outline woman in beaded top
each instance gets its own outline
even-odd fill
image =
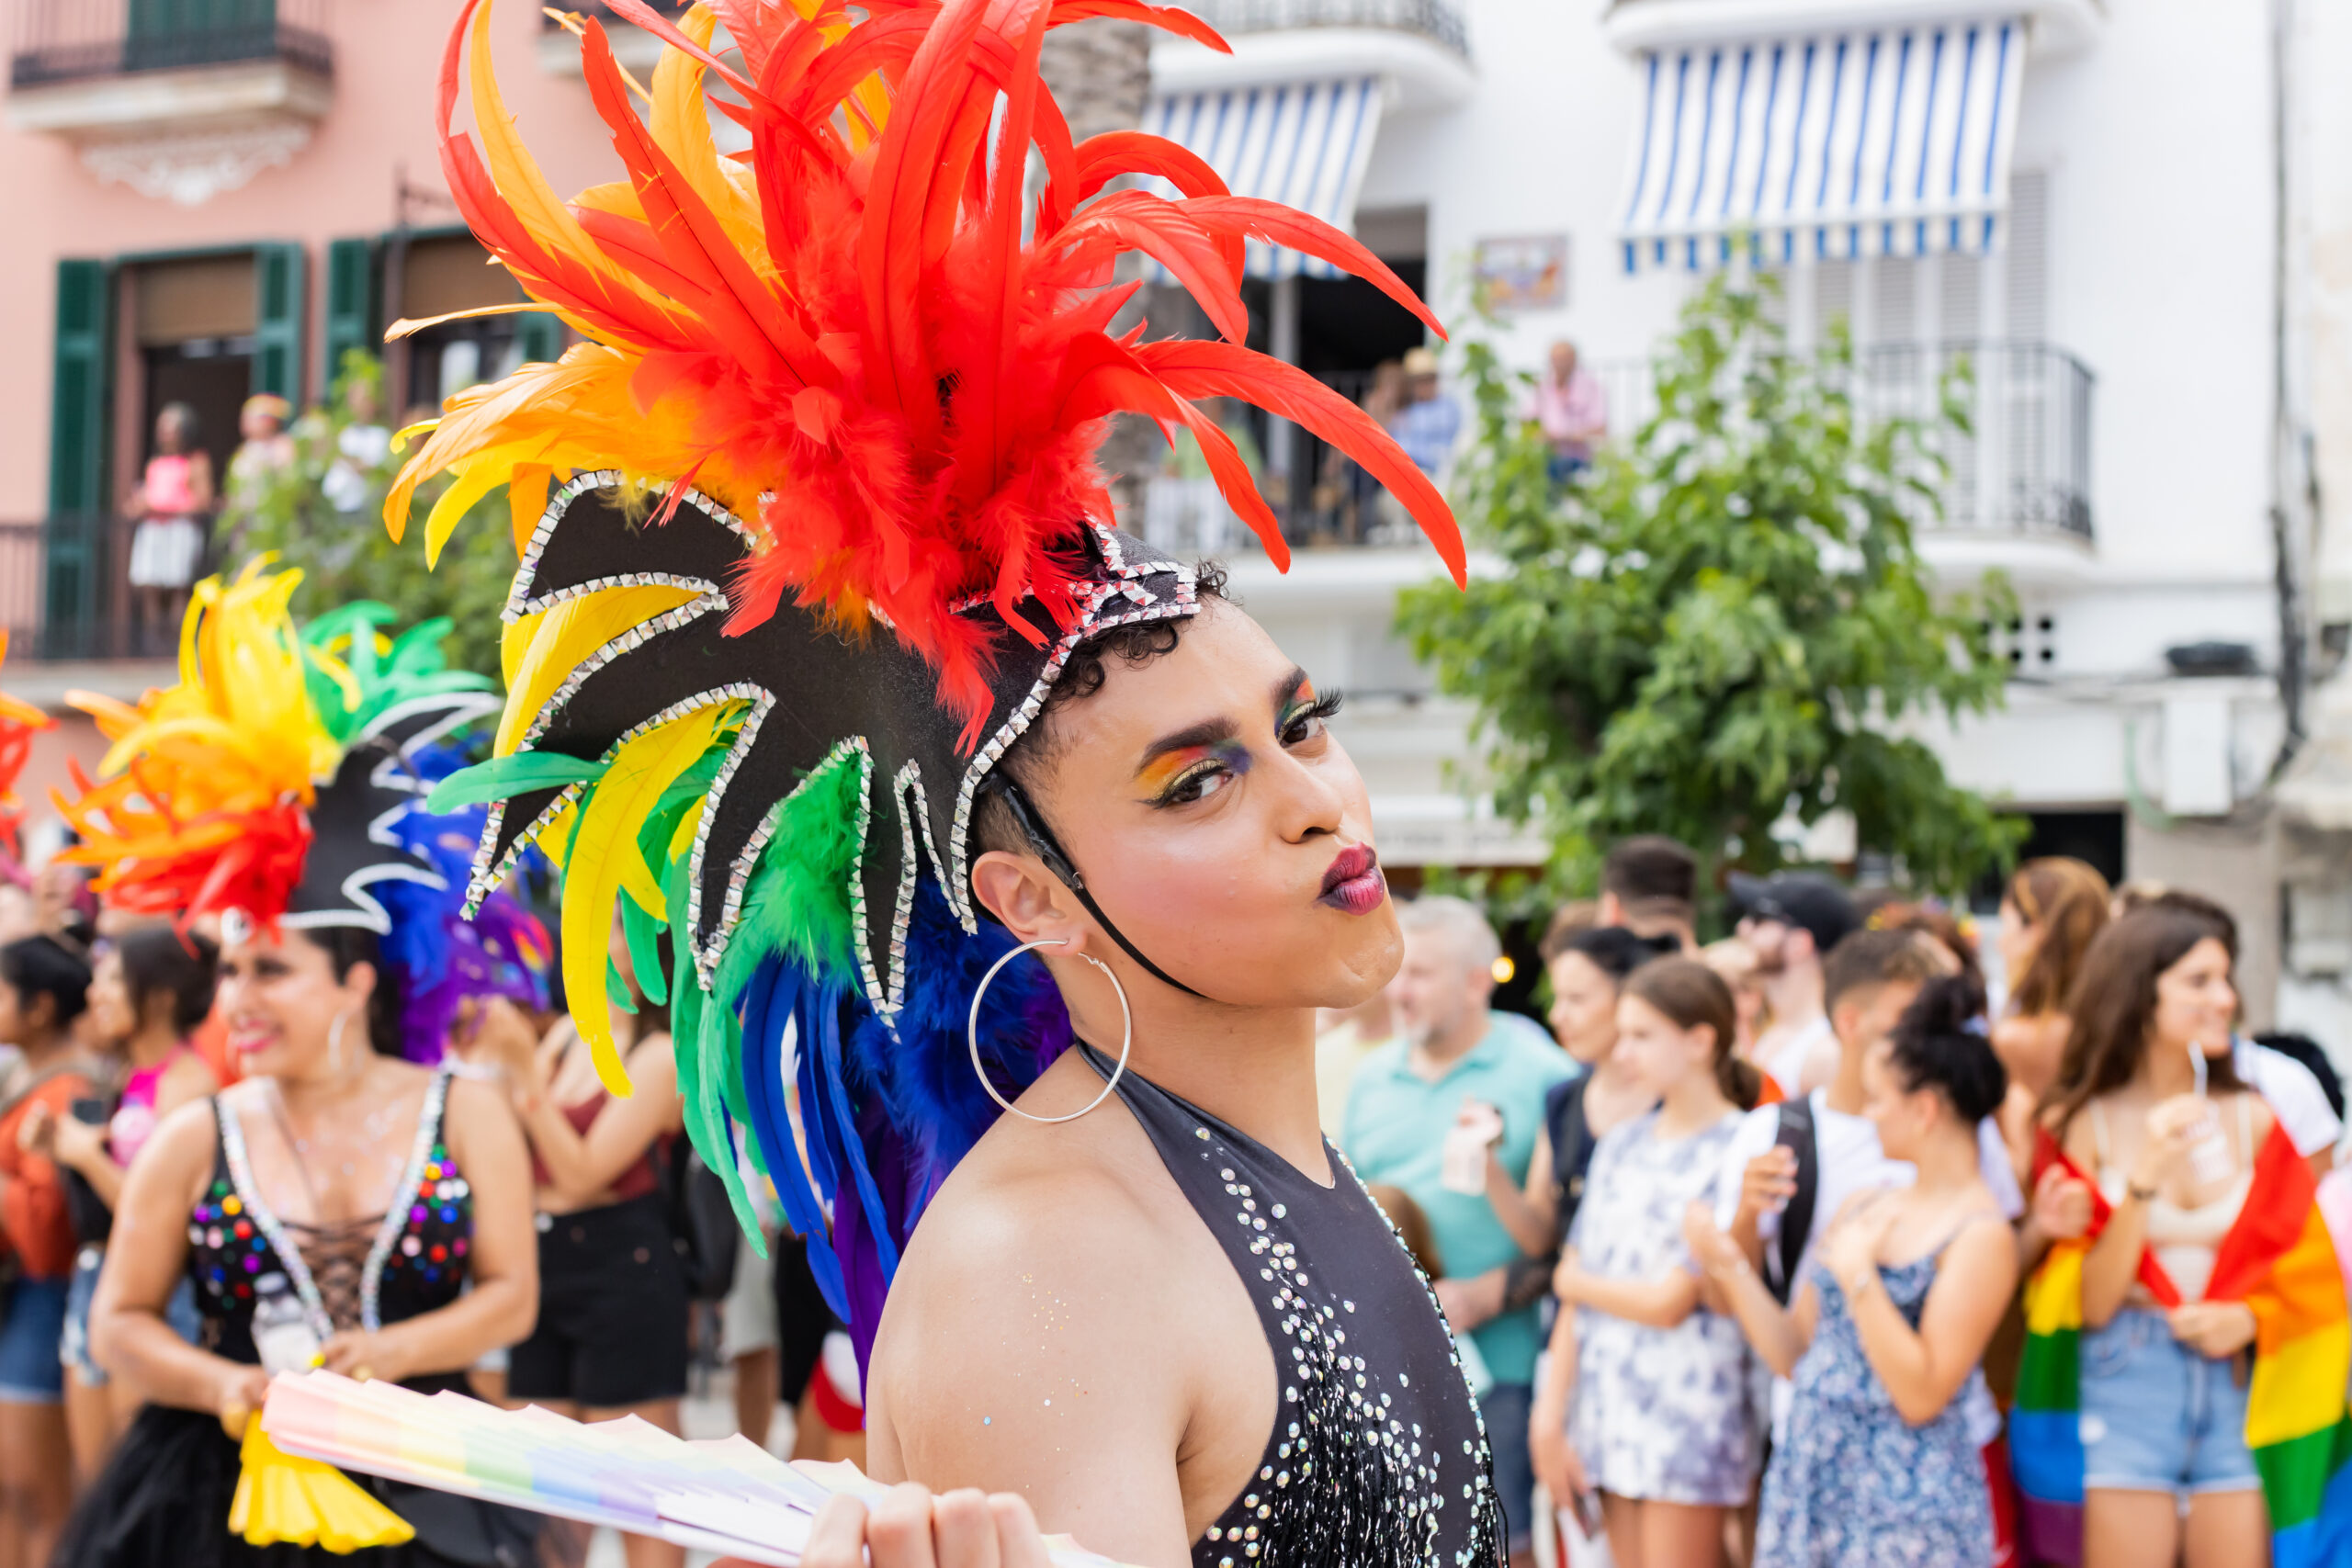
[[[495,944],[530,923],[467,927],[429,850],[435,837],[475,826],[423,811],[435,738],[485,711],[482,680],[441,669],[432,625],[394,641],[379,637],[379,607],[356,606],[299,634],[285,610],[297,573],[197,585],[179,685],[96,716],[115,743],[105,779],[65,805],[106,895],[123,908],[220,920],[218,1010],[246,1077],[164,1117],[126,1175],[91,1316],[95,1358],[151,1398],[77,1510],[57,1560],[85,1568],[295,1562],[324,1549],[266,1542],[286,1520],[240,1498],[241,1437],[272,1371],[316,1360],[347,1374],[461,1390],[465,1368],[528,1331],[537,1300],[527,1156],[511,1113],[492,1087],[453,1075],[417,1038],[436,1024],[445,988],[528,996],[517,953]],[[527,1543],[542,1527],[531,1515],[450,1517],[438,1497],[422,1513],[394,1497],[388,1541],[349,1558],[390,1568],[433,1568],[466,1558],[452,1534],[502,1527]],[[202,1326],[191,1345],[165,1321],[165,1307],[183,1278],[191,1283]]]
[[[1076,144],[1036,70],[1044,33],[1059,23],[1118,15],[1225,48],[1193,15],[1127,0],[831,0],[611,7],[667,45],[642,97],[595,21],[581,26],[583,75],[628,176],[562,203],[545,185],[498,96],[479,0],[464,7],[443,90],[444,168],[472,227],[532,298],[582,335],[562,358],[451,400],[388,502],[397,530],[416,480],[447,467],[461,477],[425,525],[434,550],[472,498],[506,486],[523,561],[507,604],[509,701],[495,759],[444,787],[495,805],[476,873],[490,886],[526,840],[563,862],[566,990],[595,995],[616,902],[640,987],[662,973],[689,1133],[723,1175],[741,1125],[866,1364],[869,1463],[899,1490],[871,1512],[842,1499],[820,1518],[805,1561],[820,1568],[1038,1562],[1041,1526],[1136,1565],[1491,1564],[1501,1540],[1481,1431],[1432,1297],[1377,1211],[1318,1134],[1313,1072],[1315,1010],[1356,1006],[1396,968],[1400,945],[1359,780],[1306,674],[1221,592],[1222,579],[1120,533],[1092,453],[1115,411],[1191,429],[1227,499],[1281,563],[1287,547],[1204,400],[1250,400],[1337,444],[1409,506],[1459,581],[1464,552],[1442,498],[1361,409],[1243,345],[1246,248],[1292,246],[1363,275],[1436,327],[1417,298],[1346,235],[1276,204],[1232,197],[1204,162],[1158,137],[1120,131]],[[1133,290],[1113,270],[1130,249],[1169,268],[1226,339],[1155,342],[1107,330]],[[597,1020],[581,1019],[621,1093],[626,1078]],[[744,152],[717,151],[714,115],[746,133]],[[783,1103],[793,1073],[805,1151]],[[474,131],[452,128],[463,85]]]

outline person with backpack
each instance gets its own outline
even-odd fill
[[[1831,1222],[1856,1193],[1911,1183],[1914,1167],[1886,1152],[1868,1111],[1864,1066],[1929,981],[1949,974],[1953,964],[1940,945],[1913,931],[1864,930],[1839,942],[1825,966],[1825,994],[1838,1050],[1837,1071],[1830,1083],[1806,1096],[1751,1112],[1731,1142],[1715,1190],[1713,1224],[1730,1236],[1777,1302],[1792,1302]],[[1983,1481],[1993,1495],[1998,1540],[2007,1544],[2016,1533],[1998,1412],[1980,1376],[1972,1376],[1962,1396],[1971,1435],[1984,1456]],[[2026,1207],[1996,1116],[1976,1126],[1983,1179],[2004,1214],[2014,1220]],[[1771,1393],[1772,1435],[1779,1442],[1793,1392],[1787,1377],[1775,1375]]]
[[[1711,1188],[1725,1147],[1760,1089],[1760,1073],[1733,1052],[1736,1011],[1727,986],[1702,962],[1672,957],[1637,968],[1623,986],[1613,1058],[1659,1102],[1601,1137],[1554,1283],[1567,1328],[1555,1340],[1555,1353],[1574,1358],[1568,1408],[1569,1450],[1555,1496],[1589,1517],[1589,1495],[1598,1494],[1613,1559],[1620,1568],[1670,1568],[1713,1560],[1723,1541],[1724,1515],[1748,1499],[1760,1450],[1748,1397],[1747,1355],[1736,1324],[1702,1305],[1700,1274],[1683,1239],[1683,1213]]]
[[[684,1126],[666,1010],[638,990],[628,949],[616,922],[612,940],[612,961],[631,987],[635,1011],[613,1006],[613,1026],[632,1090],[625,1099],[609,1095],[578,1032],[567,1016],[540,1038],[520,1010],[500,998],[472,1014],[469,1056],[503,1071],[532,1150],[537,1215],[540,1288],[538,1316],[531,1336],[510,1351],[506,1395],[590,1421],[633,1415],[672,1434],[681,1431],[681,1404],[688,1383],[691,1260],[676,1247],[678,1197],[687,1172],[665,1173],[665,1145]],[[624,1537],[628,1568],[684,1568],[684,1549],[654,1538]]]
[[[1969,980],[1954,975],[1931,980],[1861,1065],[1866,1112],[1886,1158],[1909,1165],[1917,1178],[1906,1186],[1859,1190],[1845,1202],[1787,1305],[1701,1204],[1690,1208],[1687,1240],[1757,1351],[1792,1389],[1785,1422],[1764,1482],[1754,1563],[1761,1568],[1982,1568],[1995,1561],[1996,1529],[1962,1391],[1973,1382],[1987,1343],[2017,1284],[2017,1254],[2001,1202],[1984,1179],[1979,1126],[2000,1107],[2006,1074],[1980,1029],[1981,995]]]
[[[0,1086],[0,1563],[44,1564],[71,1506],[70,1453],[62,1409],[63,1374],[60,1350],[76,1247],[62,1173],[54,1161],[25,1146],[24,1130],[36,1107],[63,1115],[75,1100],[93,1096],[102,1070],[74,1046],[73,1025],[85,1010],[91,974],[82,957],[53,937],[36,934],[0,946],[0,1038],[21,1054]]]

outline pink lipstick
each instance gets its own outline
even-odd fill
[[[1360,845],[1345,849],[1337,856],[1324,876],[1318,902],[1357,916],[1368,913],[1381,904],[1386,896],[1385,878],[1379,869],[1376,855],[1369,846]]]

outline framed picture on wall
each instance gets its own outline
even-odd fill
[[[1503,313],[1565,309],[1567,300],[1568,238],[1563,233],[1481,239],[1476,244],[1475,257],[1475,285],[1480,299],[1490,310]]]

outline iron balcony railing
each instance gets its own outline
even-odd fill
[[[1461,14],[1443,0],[1186,0],[1188,7],[1225,36],[1319,28],[1367,28],[1410,33],[1425,37],[1466,59],[1469,53],[1466,26]]]
[[[11,85],[19,89],[156,71],[179,70],[277,61],[323,76],[333,75],[333,48],[326,30],[327,0],[17,0],[11,62]]]
[[[1977,340],[1940,344],[1873,345],[1857,352],[1855,400],[1865,420],[1907,417],[1931,422],[1949,386],[1970,412],[1970,431],[1945,433],[1940,453],[1950,468],[1939,494],[1940,516],[1921,516],[1921,525],[1937,533],[2093,539],[2090,448],[2094,377],[2079,359],[2038,341]],[[1277,428],[1258,410],[1227,405],[1258,449],[1262,487],[1292,544],[1385,545],[1411,543],[1415,529],[1349,459],[1303,430]],[[1254,536],[1223,503],[1213,482],[1170,465],[1168,471],[1142,478],[1136,488],[1146,534],[1162,547],[1212,555],[1258,547]],[[1647,359],[1592,363],[1605,396],[1611,441],[1627,442],[1657,412],[1655,368]],[[1318,375],[1339,393],[1362,406],[1372,389],[1372,372]],[[1465,402],[1462,440],[1476,434]]]
[[[0,628],[7,631],[9,661],[117,660],[169,656],[176,645],[175,626],[140,625],[127,578],[130,539],[136,525],[126,518],[103,514],[73,514],[39,521],[0,521]]]

